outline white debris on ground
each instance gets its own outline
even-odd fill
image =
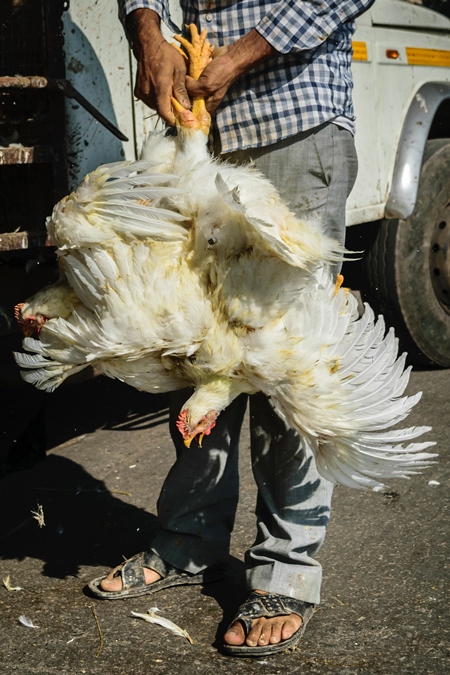
[[[33,622],[32,620],[27,617],[23,615],[22,615],[20,616],[19,617],[19,622],[26,627],[33,628],[37,628],[37,627]]]
[[[23,590],[22,587],[18,586],[12,586],[11,583],[11,579],[9,573],[7,576],[3,578],[3,584],[7,591],[18,591]]]
[[[155,613],[160,611],[157,607],[153,607],[148,610],[147,614],[138,613],[132,611],[131,614],[133,617],[140,618],[150,623],[153,623],[161,626],[180,636],[185,637],[191,644],[195,644],[194,643],[188,632],[177,625],[168,619],[159,616]]]

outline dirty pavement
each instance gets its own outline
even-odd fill
[[[116,382],[98,378],[65,386],[50,396],[14,383],[3,387],[3,418],[0,545],[0,626],[1,632],[0,673],[27,675],[32,673],[134,675],[148,674],[260,673],[381,674],[422,674],[450,672],[448,573],[448,511],[450,467],[448,417],[449,370],[414,371],[409,391],[425,390],[423,399],[410,416],[411,424],[433,424],[440,462],[413,480],[394,481],[384,492],[360,491],[336,488],[329,534],[319,556],[325,573],[322,603],[296,650],[273,657],[234,659],[220,653],[221,635],[244,596],[242,554],[253,539],[255,491],[251,475],[248,432],[244,431],[241,444],[241,494],[227,580],[205,586],[184,587],[134,599],[111,602],[93,599],[85,589],[87,582],[145,547],[156,528],[156,498],[174,456],[167,428],[167,397],[142,394]],[[132,616],[132,612],[143,613],[156,606],[162,615],[187,631],[193,641]]]

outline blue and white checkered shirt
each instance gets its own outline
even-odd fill
[[[354,18],[366,10],[375,0],[347,0],[341,1],[299,0],[180,0],[185,24],[195,23],[200,29],[206,28],[208,40],[218,46],[231,44],[254,27],[280,53],[263,62],[241,78],[230,88],[217,111],[216,123],[221,139],[222,152],[269,145],[332,120],[344,119],[346,127],[352,130],[354,122],[351,67],[352,49],[351,39],[354,32]],[[168,0],[120,0],[125,15],[139,8],[152,8],[174,32],[181,32],[169,16]]]

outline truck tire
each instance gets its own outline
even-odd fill
[[[450,367],[450,139],[437,139],[428,142],[424,156],[416,205],[413,214],[407,220],[382,220],[373,242],[363,259],[363,275],[366,279],[362,294],[376,311],[384,314],[387,324],[395,327],[402,351],[408,351],[410,363]]]

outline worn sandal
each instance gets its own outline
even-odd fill
[[[294,598],[274,593],[260,594],[252,591],[248,598],[239,608],[227,631],[238,620],[242,622],[247,636],[252,628],[252,621],[257,618],[265,617],[269,618],[294,613],[302,617],[302,623],[298,630],[289,638],[278,643],[258,646],[238,645],[223,644],[223,651],[229,655],[254,657],[266,656],[283,651],[294,648],[304,632],[306,625],[314,613],[315,604],[303,602]]]
[[[120,576],[122,580],[122,589],[118,591],[105,591],[100,588],[100,583],[105,579],[106,575],[93,580],[88,584],[88,588],[97,598],[113,600],[140,596],[153,593],[174,586],[209,583],[222,579],[225,575],[226,568],[223,564],[210,567],[195,574],[176,568],[162,560],[159,555],[150,550],[137,554],[124,562],[121,568],[117,570],[114,576]],[[144,568],[148,568],[160,574],[162,578],[150,584],[145,583]]]

